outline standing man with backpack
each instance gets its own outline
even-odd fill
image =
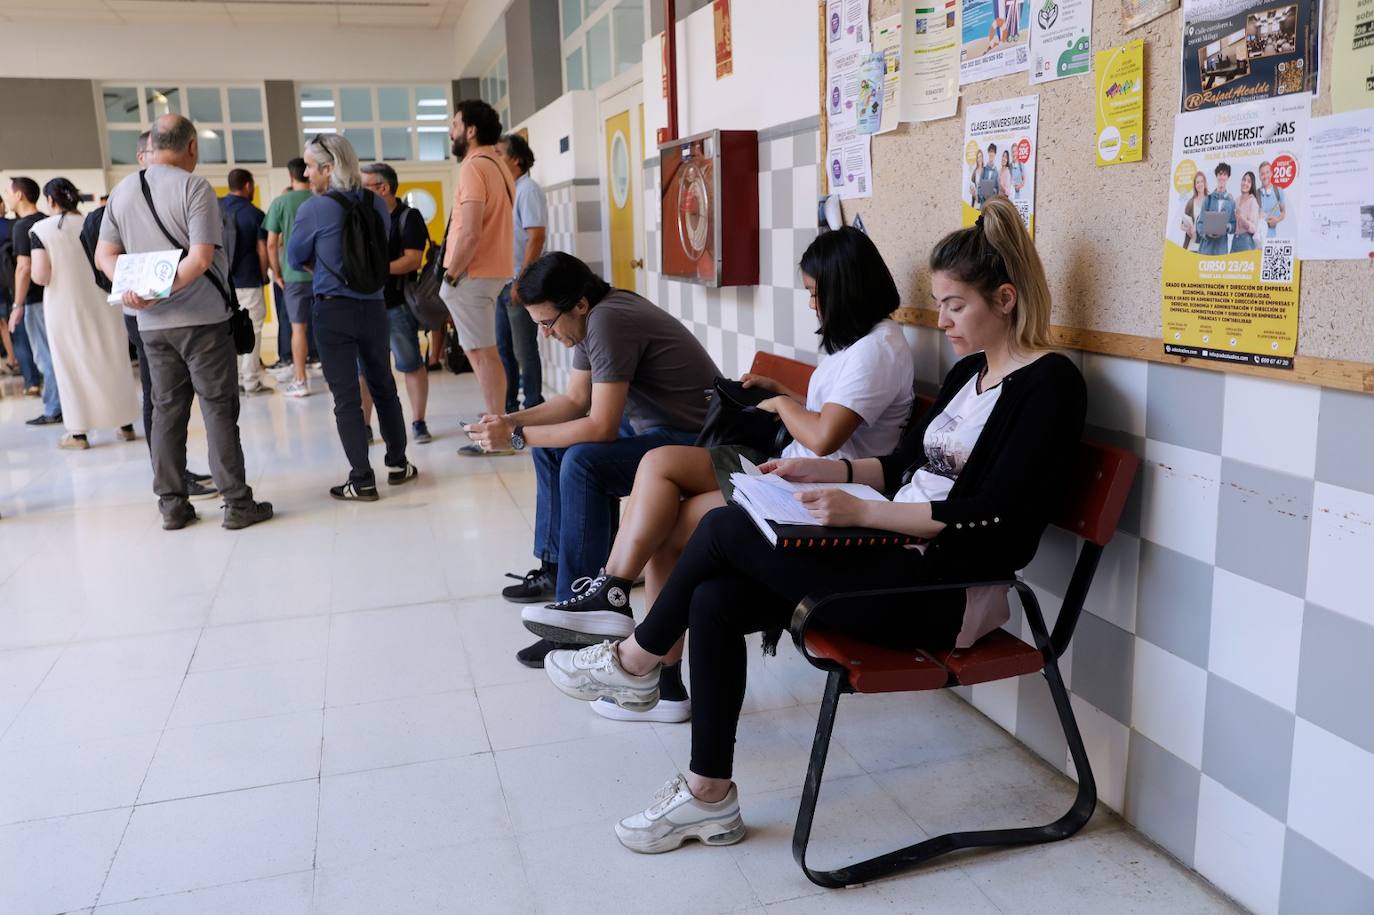
[[[228,193],[220,202],[224,220],[225,243],[230,259],[230,280],[238,305],[247,311],[252,321],[255,341],[252,352],[238,356],[239,386],[243,394],[251,395],[271,391],[263,382],[261,358],[262,327],[266,316],[266,303],[263,289],[269,264],[264,228],[265,213],[251,202],[256,188],[253,175],[245,169],[236,168],[229,171],[227,178]]]
[[[31,230],[35,224],[46,217],[36,206],[40,188],[32,178],[16,177],[11,183],[12,200],[17,219],[11,224],[11,241],[15,270],[13,304],[9,319],[9,331],[14,335],[22,324],[27,336],[34,362],[43,377],[42,386],[43,414],[27,421],[32,427],[60,423],[62,418],[59,390],[47,340],[46,321],[43,305],[43,287],[32,281]]]
[[[363,187],[375,194],[384,202],[390,214],[388,249],[390,275],[385,286],[385,301],[391,351],[394,357],[396,370],[403,374],[412,414],[413,440],[417,443],[429,443],[432,439],[425,420],[428,394],[428,374],[419,348],[419,323],[406,304],[406,284],[414,282],[429,240],[423,215],[396,197],[399,182],[397,172],[389,164],[378,162],[363,166]]]
[[[377,501],[379,496],[368,453],[369,431],[364,419],[358,375],[361,369],[376,407],[385,444],[389,483],[396,486],[414,479],[419,471],[406,458],[405,421],[391,369],[384,289],[391,272],[387,252],[390,218],[385,202],[364,188],[356,154],[346,137],[333,133],[317,135],[305,145],[306,177],[314,196],[300,205],[287,249],[288,266],[312,272],[314,329],[325,378],[332,395],[338,435],[351,467],[348,481],[329,490],[333,498],[349,501]]]
[[[453,318],[460,345],[469,358],[483,394],[486,415],[501,415],[506,409],[506,375],[498,354],[495,311],[497,295],[514,274],[511,242],[513,231],[514,180],[494,147],[501,137],[501,123],[494,109],[484,101],[468,99],[457,104],[450,131],[453,155],[461,162],[445,249],[443,299]],[[459,450],[460,455],[479,456],[492,453],[470,443]]]

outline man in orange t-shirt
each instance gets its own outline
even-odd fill
[[[488,415],[500,416],[504,412],[506,380],[496,347],[495,300],[514,270],[512,250],[514,181],[494,147],[503,132],[499,118],[493,108],[481,99],[458,102],[450,130],[454,156],[461,161],[444,253],[444,280],[440,295],[452,316],[460,344],[474,368]],[[494,454],[471,444],[460,449],[460,455],[479,456]]]

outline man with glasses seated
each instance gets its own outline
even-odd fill
[[[575,351],[567,392],[521,412],[487,416],[467,429],[475,443],[487,451],[532,449],[538,478],[534,553],[542,564],[502,593],[511,602],[532,603],[573,597],[576,582],[596,576],[609,557],[616,500],[630,493],[640,460],[654,447],[693,444],[703,425],[707,406],[705,394],[720,373],[700,341],[676,318],[633,292],[611,287],[583,262],[567,253],[555,252],[539,257],[518,279],[519,298],[544,335]],[[516,654],[521,663],[538,668],[555,643],[542,640]],[[622,435],[622,422],[628,421],[631,433]]]

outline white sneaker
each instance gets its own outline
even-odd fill
[[[283,364],[279,365],[273,365],[268,371],[276,381],[285,383],[294,377],[294,366],[289,364]]]
[[[703,802],[691,794],[684,776],[678,774],[656,793],[654,802],[644,811],[621,820],[614,829],[622,845],[633,851],[648,854],[667,852],[679,848],[687,839],[695,838],[707,845],[732,845],[744,839],[745,830],[740,811],[736,786],[732,784],[726,798],[716,803]]]
[[[250,396],[269,392],[273,389],[262,383],[261,379],[256,376],[240,384],[240,389],[243,394]]]
[[[691,719],[691,699],[677,700],[660,699],[653,708],[643,711],[632,711],[622,708],[609,699],[602,698],[590,704],[591,709],[599,716],[608,720],[649,722],[654,723],[683,723]]]
[[[301,398],[309,396],[311,393],[308,379],[303,381],[298,381],[293,379],[282,386],[281,393],[288,397]]]
[[[657,668],[645,676],[635,676],[626,672],[620,664],[615,652],[615,643],[606,641],[578,650],[563,649],[550,652],[544,659],[544,670],[555,686],[568,696],[590,702],[605,697],[625,709],[640,711],[652,708],[659,700],[659,672]]]

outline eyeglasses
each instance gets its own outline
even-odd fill
[[[537,322],[540,327],[547,331],[551,331],[560,318],[567,312],[560,310],[554,318],[546,320],[541,320]]]

